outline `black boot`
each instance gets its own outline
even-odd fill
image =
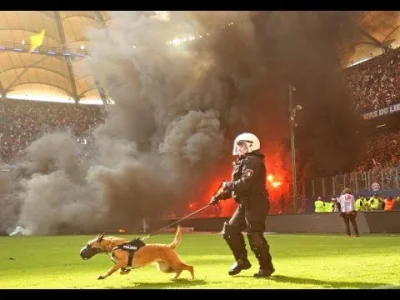
[[[242,271],[251,268],[251,264],[247,257],[247,251],[245,247],[245,242],[242,233],[235,230],[235,227],[231,226],[227,223],[225,223],[223,228],[222,235],[224,239],[228,245],[235,259],[235,263],[233,264],[228,272],[228,274],[232,276],[238,274]]]
[[[255,255],[259,263],[260,268],[258,272],[254,274],[254,277],[260,278],[261,277],[268,277],[272,275],[275,271],[274,267],[272,263],[272,258],[269,251],[269,246],[267,242],[262,233],[252,233],[247,235],[248,237],[251,248]]]
[[[247,258],[247,257],[243,259],[240,259],[242,258],[236,260],[236,262],[232,265],[230,271],[229,269],[228,274],[232,276],[235,275],[239,274],[241,271],[246,270],[251,268],[251,264]]]
[[[257,278],[270,277],[275,271],[274,267],[273,266],[269,268],[272,268],[270,269],[262,269],[260,268],[258,272],[253,275],[253,276]]]

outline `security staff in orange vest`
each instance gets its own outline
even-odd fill
[[[386,211],[390,211],[394,209],[395,201],[392,196],[389,196],[388,198],[384,200],[384,210]]]

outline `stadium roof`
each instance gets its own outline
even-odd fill
[[[84,35],[86,26],[97,27],[106,26],[110,19],[105,12],[85,11],[26,11],[2,11],[0,15],[0,93],[5,95],[9,98],[57,101],[64,100],[72,103],[77,98],[80,103],[101,102],[102,97],[91,75],[87,73],[84,67],[86,50],[88,43]],[[45,28],[45,37],[42,45],[37,49],[37,53],[30,53],[31,36],[39,33]]]
[[[0,93],[8,98],[72,102],[76,99],[81,103],[99,103],[103,99],[107,98],[105,91],[95,83],[91,75],[85,70],[84,66],[88,42],[85,37],[85,30],[88,26],[101,27],[110,25],[110,19],[107,13],[96,11],[2,11],[0,15]],[[388,47],[397,48],[400,44],[400,13],[395,11],[381,12],[373,11],[363,13],[358,21],[364,37],[350,46],[339,48],[342,59],[342,68],[383,53],[382,48]],[[45,36],[42,46],[35,51],[38,53],[29,53],[31,36],[39,33],[45,28]]]
[[[362,37],[359,41],[355,41],[351,47],[339,48],[340,50],[342,61],[342,67],[347,67],[358,63],[379,55],[383,53],[383,48],[390,47],[394,49],[400,46],[400,12],[396,11],[365,11],[358,20],[359,28],[361,29]]]

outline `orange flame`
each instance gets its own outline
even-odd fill
[[[121,233],[125,233],[127,231],[124,229],[119,229],[118,232]]]
[[[272,181],[272,186],[275,188],[279,187],[282,183],[279,181],[274,181],[273,183]]]
[[[267,177],[267,181],[271,184],[273,188],[277,188],[282,185],[282,183],[279,179],[278,181],[273,174],[269,174]]]
[[[273,182],[274,180],[274,176],[271,174],[270,173],[267,177],[267,179],[269,182]]]

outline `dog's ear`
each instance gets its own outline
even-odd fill
[[[97,238],[97,242],[101,242],[102,238],[103,239],[105,235],[104,231],[103,233],[99,234]]]

